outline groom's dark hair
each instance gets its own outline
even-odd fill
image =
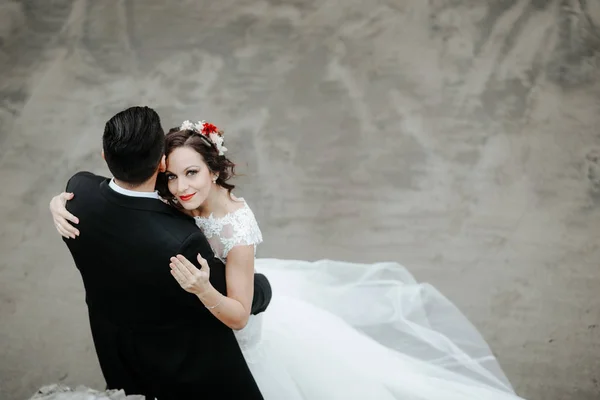
[[[104,157],[110,171],[116,179],[135,186],[143,183],[150,179],[157,169],[164,152],[165,137],[159,116],[154,110],[148,107],[131,107],[115,115],[106,123],[103,138]]]

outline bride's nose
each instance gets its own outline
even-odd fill
[[[178,185],[177,189],[179,193],[184,193],[187,189],[189,185],[187,183],[185,179],[178,179],[177,182]]]

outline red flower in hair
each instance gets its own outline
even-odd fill
[[[217,127],[213,124],[209,123],[204,123],[203,125],[202,132],[203,134],[208,136],[209,134],[213,133],[217,133],[218,131]]]

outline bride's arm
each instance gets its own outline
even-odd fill
[[[262,234],[253,213],[249,208],[235,215],[236,221],[222,227],[219,235],[220,241],[216,247],[223,246],[219,251],[226,260],[225,273],[227,296],[223,295],[211,285],[208,279],[209,273],[208,265],[205,260],[197,259],[202,269],[198,269],[183,257],[186,262],[186,268],[174,275],[182,287],[187,291],[195,294],[216,318],[232,329],[239,330],[245,327],[252,312],[256,314],[263,311],[271,301],[271,290],[268,280],[263,276],[256,277],[254,273],[255,247],[262,242]]]
[[[239,330],[245,327],[248,321],[251,310],[254,288],[254,248],[251,244],[250,246],[236,246],[228,253],[226,265],[226,276],[227,298],[213,288],[204,293],[197,295],[204,305],[210,310],[213,315],[230,328],[235,330]]]
[[[171,266],[175,278],[184,290],[196,295],[205,306],[214,316],[231,329],[239,330],[245,327],[248,321],[251,310],[254,288],[254,245],[236,246],[227,254],[226,273],[227,297],[222,294],[210,284],[209,277],[210,272],[207,262],[199,256],[198,260],[202,269],[197,268],[183,256],[171,259]]]

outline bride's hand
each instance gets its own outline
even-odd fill
[[[66,210],[66,202],[74,197],[73,193],[64,192],[53,197],[49,204],[49,208],[52,215],[55,227],[59,234],[66,238],[74,238],[79,235],[79,230],[72,226],[69,221],[75,224],[79,223],[79,219]]]
[[[190,293],[199,295],[208,290],[211,285],[209,281],[210,273],[210,269],[206,260],[202,258],[199,253],[197,257],[201,269],[196,268],[191,262],[181,255],[177,255],[177,257],[171,257],[170,261],[171,273],[183,289]]]

